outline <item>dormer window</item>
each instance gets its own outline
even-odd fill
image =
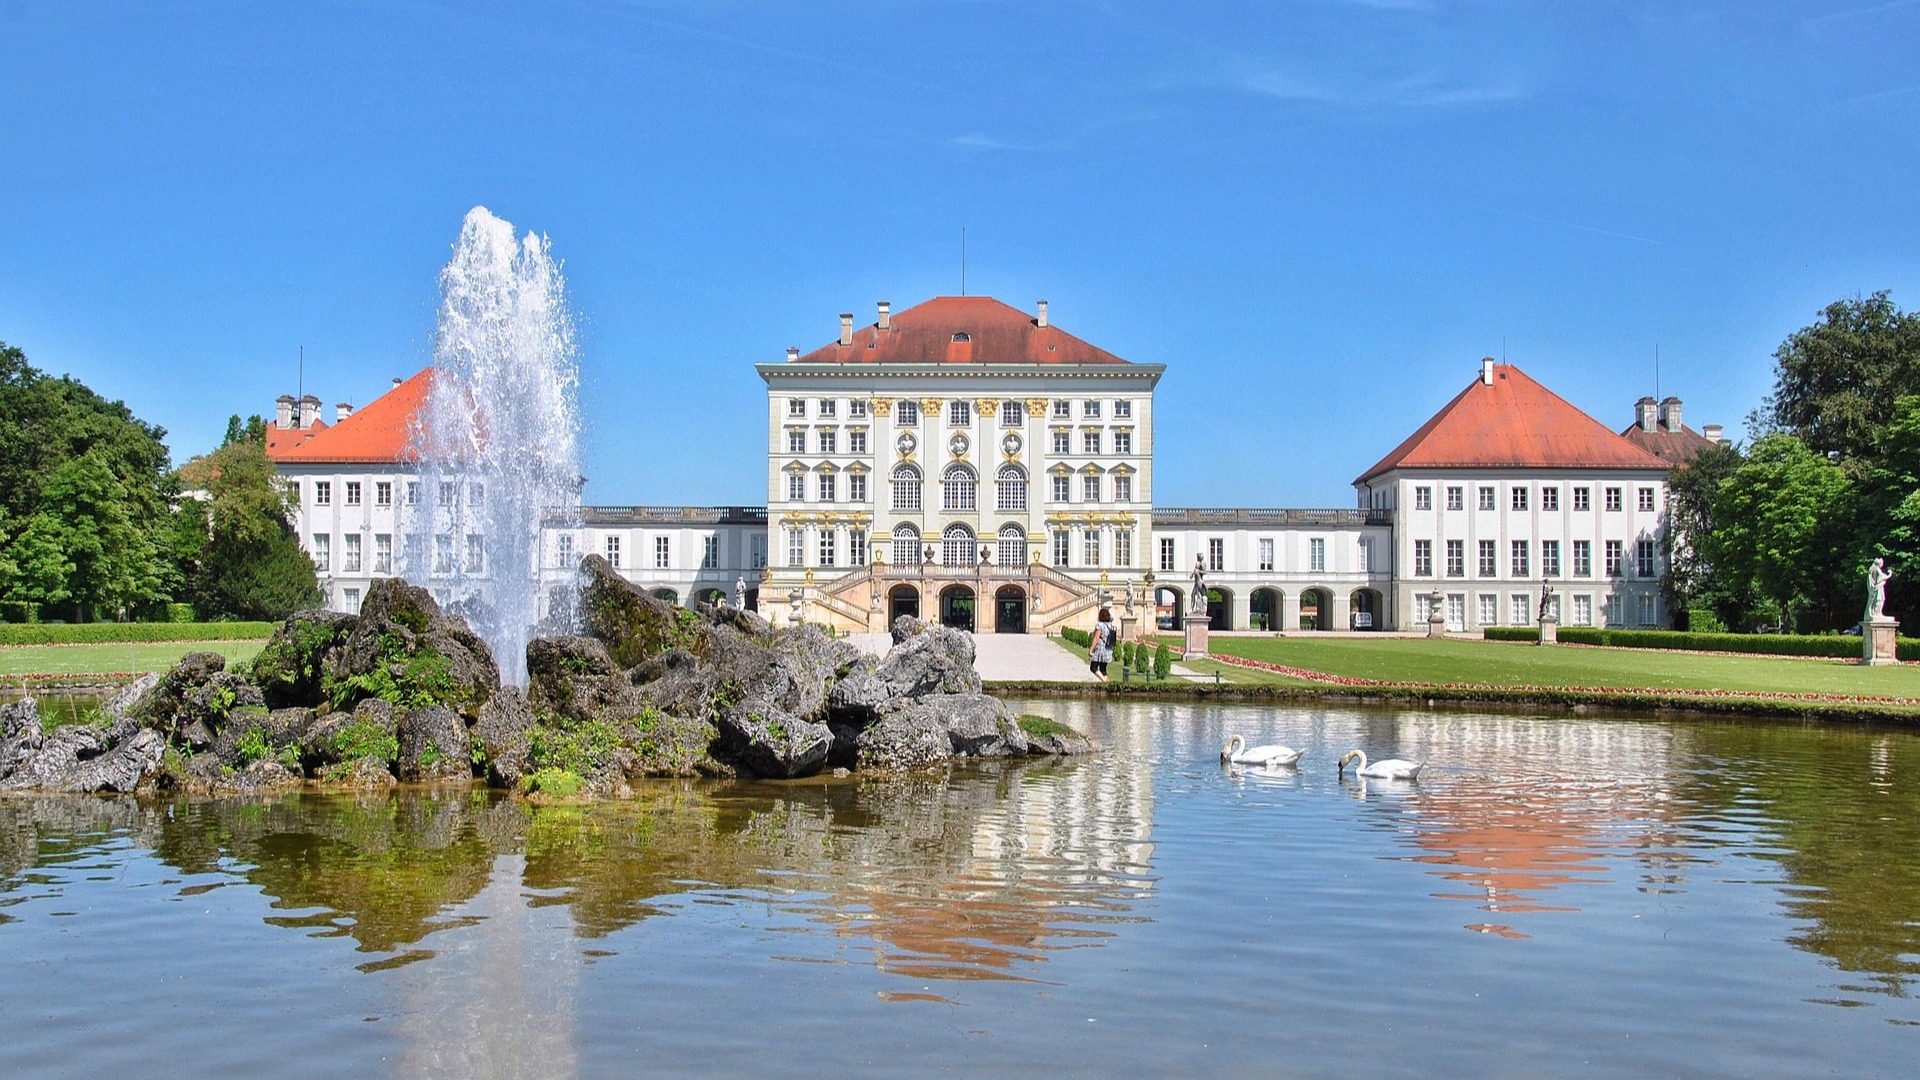
[[[951,341],[957,343],[967,343],[971,341],[970,334],[963,331],[952,333]]]

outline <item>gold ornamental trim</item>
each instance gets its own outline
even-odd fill
[[[990,398],[979,398],[974,401],[977,418],[991,418],[997,415],[1000,403],[998,399]]]
[[[893,409],[893,399],[877,398],[870,400],[869,405],[870,412],[877,417],[890,417]]]
[[[1031,418],[1040,418],[1046,415],[1049,403],[1047,399],[1034,398],[1025,400],[1027,415]]]
[[[920,400],[922,415],[929,418],[936,417],[940,414],[943,402],[941,398],[928,397]]]

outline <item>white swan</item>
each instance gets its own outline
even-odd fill
[[[1337,771],[1344,776],[1344,766],[1353,759],[1358,758],[1357,776],[1365,778],[1408,780],[1416,779],[1425,763],[1415,763],[1402,759],[1387,759],[1371,763],[1363,750],[1355,749],[1348,752],[1339,759]]]
[[[1221,753],[1221,760],[1227,763],[1258,766],[1282,766],[1295,764],[1303,754],[1305,750],[1297,750],[1281,745],[1263,745],[1247,749],[1242,735],[1231,735]]]

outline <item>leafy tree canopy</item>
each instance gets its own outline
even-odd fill
[[[162,428],[138,420],[123,402],[106,400],[72,377],[52,377],[31,366],[22,350],[0,343],[0,502],[15,519],[25,519],[40,509],[43,486],[62,464],[92,453],[120,483],[138,518],[151,521],[168,510],[170,462]]]
[[[1733,588],[1748,588],[1778,606],[1783,622],[1795,627],[1831,628],[1848,605],[1843,601],[1842,573],[1849,563],[1847,553],[1852,521],[1852,485],[1841,468],[1792,435],[1774,434],[1757,439],[1738,468],[1720,484],[1711,509],[1714,526],[1705,547],[1716,572]]]
[[[1756,434],[1785,433],[1796,435],[1816,454],[1837,453],[1843,459],[1863,459],[1872,455],[1881,430],[1891,418],[1894,403],[1901,395],[1920,394],[1920,315],[1902,312],[1883,290],[1866,299],[1845,300],[1829,305],[1821,314],[1821,320],[1792,334],[1775,352],[1775,388],[1749,422]]]
[[[183,505],[182,516],[192,513],[204,524],[205,541],[193,578],[193,599],[202,618],[279,619],[301,608],[317,606],[321,599],[312,562],[301,548],[289,522],[294,509],[292,491],[279,482],[262,440],[243,436],[182,469],[207,492],[207,500],[194,511]]]

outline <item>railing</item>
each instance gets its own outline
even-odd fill
[[[1244,524],[1341,526],[1346,525],[1392,525],[1393,510],[1377,508],[1359,509],[1281,508],[1259,509],[1233,508],[1157,508],[1152,512],[1155,526],[1198,525],[1229,525]]]
[[[581,524],[591,526],[643,525],[650,524],[732,524],[765,525],[768,516],[766,506],[735,506],[713,507],[685,506],[582,506],[578,515]]]

